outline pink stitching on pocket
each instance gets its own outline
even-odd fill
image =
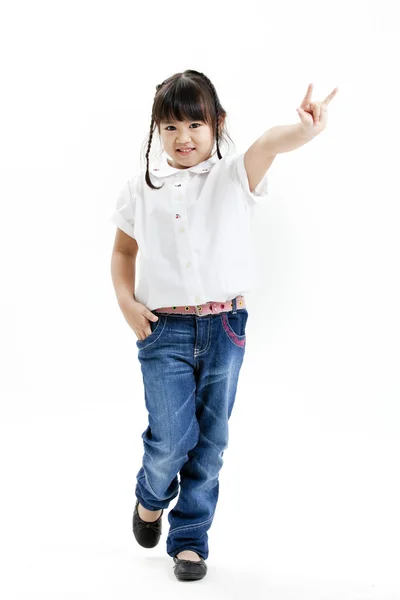
[[[233,340],[236,345],[244,347],[245,343],[245,337],[239,339],[235,333],[231,331],[231,330],[227,325],[227,318],[226,313],[222,313],[222,323],[225,330],[228,334],[231,339]]]

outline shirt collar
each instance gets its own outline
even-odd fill
[[[149,166],[149,170],[151,174],[157,177],[167,177],[167,176],[179,173],[183,173],[186,171],[190,171],[194,173],[205,173],[209,172],[214,164],[219,160],[217,155],[215,154],[208,159],[197,164],[191,167],[185,169],[181,169],[175,168],[169,165],[167,161],[168,157],[165,153],[161,157],[157,158],[150,162]]]

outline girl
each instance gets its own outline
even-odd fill
[[[144,450],[142,464],[136,476],[136,503],[133,516],[133,531],[138,544],[148,548],[156,546],[161,536],[162,514],[179,492],[178,501],[168,515],[169,531],[166,542],[167,553],[173,558],[175,575],[179,579],[191,580],[203,578],[207,571],[208,533],[214,518],[219,492],[219,475],[228,441],[228,423],[233,407],[246,345],[246,326],[248,315],[244,294],[251,291],[254,282],[252,241],[250,224],[257,202],[268,193],[266,173],[278,153],[287,152],[308,142],[325,128],[328,104],[337,92],[337,88],[322,102],[311,102],[312,84],[298,110],[301,124],[274,127],[262,135],[245,153],[221,155],[220,140],[226,138],[225,111],[211,82],[202,72],[187,70],[171,76],[156,88],[146,155],[146,169],[129,180],[122,189],[111,219],[117,226],[111,264],[112,278],[121,312],[137,337],[136,345],[143,378],[148,425],[142,435]],[[161,155],[149,162],[149,155],[156,126],[162,145]],[[138,280],[136,285],[136,258],[139,248]]]

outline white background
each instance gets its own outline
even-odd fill
[[[172,558],[166,554],[167,517],[159,546],[149,551],[136,544],[131,529],[135,480],[143,450],[141,434],[148,423],[135,336],[117,306],[109,264],[116,227],[109,220],[121,188],[139,166],[141,146],[148,133],[156,85],[174,73],[190,68],[202,71],[211,79],[228,114],[227,127],[238,151],[245,151],[267,128],[300,121],[296,111],[310,83],[314,83],[314,100],[321,100],[337,86],[340,90],[329,106],[327,128],[305,147],[277,156],[269,172],[269,195],[258,204],[254,227],[259,276],[256,289],[248,297],[247,345],[221,474],[219,503],[209,538],[208,576],[190,586],[190,597],[219,599],[400,599],[399,376],[399,148],[398,79],[399,26],[396,2],[252,2],[150,3],[81,1],[77,2],[14,2],[1,10],[0,181],[1,205],[1,419],[0,594],[8,600],[21,599],[186,598],[189,592],[174,576]]]

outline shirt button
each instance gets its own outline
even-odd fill
[[[189,260],[186,264],[186,267],[189,268],[191,267],[191,263]]]
[[[185,231],[185,227],[183,226],[182,226],[178,229],[180,230],[178,231],[183,233]]]
[[[195,300],[196,303],[199,303],[200,301],[200,297],[199,296],[195,296],[194,300]]]

